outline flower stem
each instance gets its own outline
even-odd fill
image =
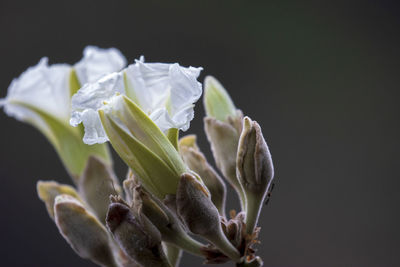
[[[264,196],[260,196],[249,193],[247,195],[247,200],[246,205],[247,203],[246,212],[246,230],[247,234],[252,234],[256,226],[261,212]]]

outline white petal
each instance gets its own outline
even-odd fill
[[[43,122],[38,121],[38,117],[33,112],[22,106],[27,105],[37,108],[63,121],[67,121],[69,116],[69,75],[71,67],[65,64],[58,64],[47,66],[48,58],[42,58],[37,65],[29,68],[22,73],[20,77],[13,80],[8,89],[8,93],[5,99],[1,100],[7,114],[23,121],[33,121],[33,123],[42,124]]]
[[[102,109],[114,116],[116,121],[118,121],[116,113],[119,107],[117,106],[121,99],[118,95],[126,95],[138,105],[157,125],[164,132],[171,128],[177,128],[183,130],[187,130],[194,115],[193,107],[195,102],[198,100],[202,92],[202,85],[196,81],[202,68],[187,68],[181,67],[177,64],[151,63],[144,63],[142,58],[120,72],[105,76],[96,82],[91,84],[87,84],[80,89],[72,98],[72,116],[70,121],[71,125],[75,126],[82,122],[85,127],[85,135],[84,142],[89,144],[105,142],[107,139],[97,114],[99,109]]]
[[[106,74],[119,71],[126,66],[126,59],[119,50],[115,48],[105,49],[101,49],[97,47],[93,46],[87,46],[83,52],[83,58],[74,66],[81,85],[88,83],[94,82]]]
[[[169,76],[170,74],[171,86],[171,109],[170,114],[173,120],[178,127],[176,127],[184,131],[189,128],[190,122],[194,116],[193,105],[200,97],[202,93],[202,85],[197,81],[197,77],[198,77],[202,68],[192,68],[194,67],[186,68],[181,67],[177,64],[171,65]]]
[[[115,98],[120,95],[125,93],[123,79],[123,73],[112,73],[105,76],[96,82],[94,83],[89,83],[83,86],[72,98],[72,113],[70,123],[72,126],[76,126],[82,122],[85,128],[85,134],[83,141],[88,144],[103,143],[108,140],[105,133],[98,115],[98,110],[102,109],[112,113],[112,110],[115,105]]]

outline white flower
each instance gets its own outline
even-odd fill
[[[42,130],[46,130],[47,126],[36,110],[39,110],[58,119],[62,122],[67,124],[70,116],[70,75],[73,68],[74,68],[78,77],[80,84],[84,84],[88,82],[92,82],[104,75],[114,71],[119,71],[126,65],[126,61],[122,54],[115,48],[107,49],[101,49],[91,46],[87,46],[84,50],[82,59],[73,66],[66,64],[60,64],[48,65],[48,59],[45,57],[41,59],[37,65],[29,68],[22,73],[20,77],[13,80],[8,89],[8,93],[6,98],[0,100],[0,106],[4,106],[4,109],[8,116],[12,116],[19,120],[29,122]]]
[[[83,86],[72,98],[72,114],[70,122],[72,126],[76,126],[82,122],[85,127],[85,131],[84,142],[88,144],[102,143],[108,140],[98,115],[98,110],[104,110],[106,113],[115,115],[116,121],[120,121],[117,114],[122,100],[122,95],[125,95],[138,105],[154,122],[163,132],[175,127],[184,131],[188,129],[194,114],[193,108],[195,103],[201,95],[202,91],[202,86],[197,80],[202,68],[187,67],[182,67],[178,64],[152,63],[145,63],[142,58],[120,72],[109,74],[96,82]]]
[[[96,155],[108,161],[110,157],[106,146],[88,147],[82,143],[82,134],[80,130],[69,125],[71,95],[77,91],[84,84],[95,81],[106,74],[120,70],[126,66],[126,61],[122,54],[115,48],[107,49],[100,49],[89,45],[84,50],[82,59],[74,65],[60,64],[48,65],[48,58],[42,58],[37,65],[29,68],[17,78],[13,80],[9,87],[7,96],[0,100],[0,105],[8,115],[20,120],[31,124],[41,131],[50,141],[58,153],[65,166],[73,177],[78,177],[85,167],[86,161],[90,155]]]

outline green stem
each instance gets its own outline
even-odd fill
[[[260,197],[251,193],[248,193],[247,196],[246,218],[246,230],[247,234],[252,234],[256,226],[261,212],[263,200],[264,200],[264,196]]]

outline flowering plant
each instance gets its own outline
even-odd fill
[[[213,168],[197,145],[195,135],[189,135],[179,138],[179,131],[187,131],[194,116],[194,104],[201,96],[202,84],[196,80],[203,68],[183,67],[178,64],[145,63],[143,56],[133,64],[126,66],[126,60],[117,49],[101,49],[94,47],[86,47],[82,60],[72,66],[64,64],[48,65],[47,58],[43,58],[38,65],[30,68],[11,83],[6,98],[0,100],[0,104],[8,115],[31,124],[43,133],[54,147],[72,178],[75,186],[64,185],[53,181],[39,181],[37,185],[38,194],[62,235],[79,256],[91,260],[100,266],[120,266],[165,267],[178,266],[183,251],[202,257],[209,263],[218,264],[231,261],[237,266],[262,266],[263,262],[256,254],[254,247],[260,229],[257,225],[262,205],[269,197],[273,186],[274,171],[270,153],[258,123],[243,115],[235,106],[225,89],[215,78],[207,76],[204,83],[205,129],[219,172]],[[108,141],[128,167],[128,174],[121,184],[114,172],[107,145]],[[226,217],[226,180],[238,194],[241,205],[241,212],[230,211],[230,217]],[[201,238],[201,243],[194,236]]]

